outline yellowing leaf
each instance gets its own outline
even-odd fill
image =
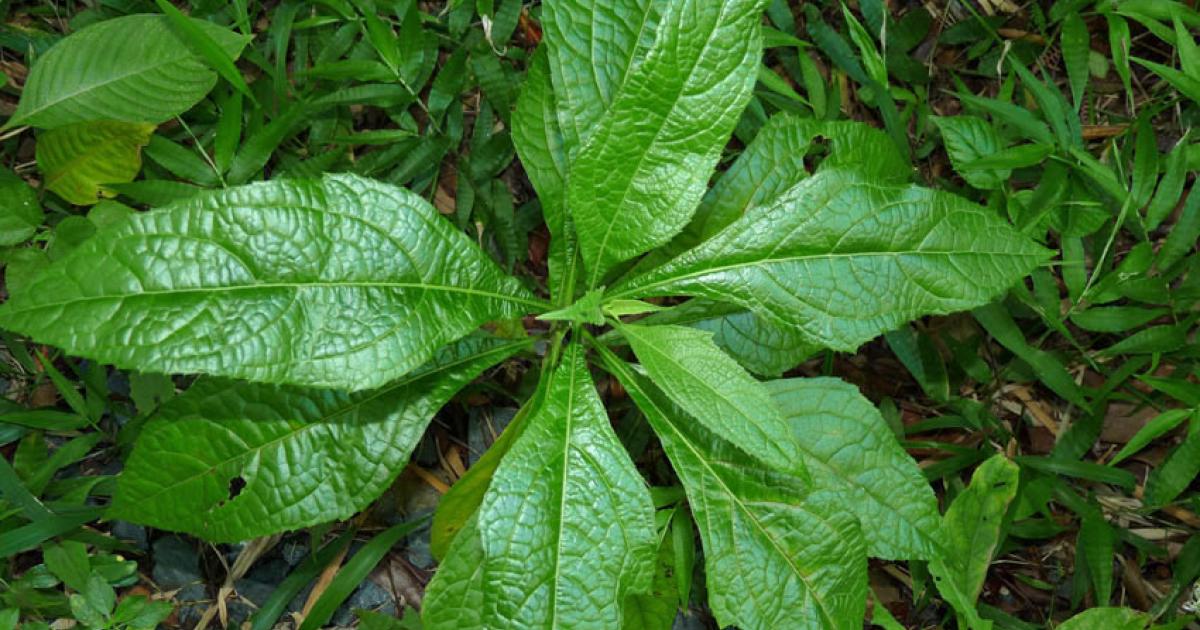
[[[42,133],[38,137],[36,156],[39,167],[45,177],[45,187],[77,206],[96,204],[102,196],[112,197],[112,193],[103,189],[105,184],[127,183],[133,180],[141,168],[141,148],[147,145],[156,125],[145,123],[129,123],[106,121],[74,124]]]

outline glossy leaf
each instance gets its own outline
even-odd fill
[[[64,126],[39,134],[36,149],[37,163],[45,178],[45,187],[77,206],[96,204],[102,196],[116,196],[103,188],[107,184],[117,184],[131,182],[141,169],[141,148],[147,145],[155,126],[150,124],[111,122],[91,122]]]
[[[546,224],[551,234],[549,265],[551,292],[556,304],[565,306],[563,301],[576,282],[577,247],[574,235],[569,228],[564,199],[567,168],[567,157],[562,132],[557,120],[556,98],[552,88],[546,50],[545,46],[538,48],[530,62],[526,80],[512,116],[512,140],[526,173],[537,192]]]
[[[353,556],[339,569],[337,575],[325,585],[320,597],[310,606],[306,606],[305,615],[297,630],[318,630],[328,626],[330,620],[342,605],[364,582],[379,563],[401,539],[412,533],[425,523],[425,518],[420,518],[396,524],[376,535],[355,552]]]
[[[1160,414],[1140,428],[1137,432],[1108,463],[1109,466],[1115,466],[1146,447],[1159,437],[1173,430],[1182,423],[1192,418],[1195,412],[1190,409],[1171,409]]]
[[[1188,195],[1184,202],[1176,220],[1157,254],[1154,264],[1158,270],[1167,270],[1186,257],[1194,248],[1200,236],[1200,195],[1193,190]]]
[[[1076,545],[1077,551],[1081,552],[1086,566],[1086,572],[1091,578],[1095,602],[1110,602],[1113,584],[1113,558],[1117,541],[1117,533],[1100,513],[1088,513],[1082,517]]]
[[[849,168],[879,181],[905,181],[912,169],[885,133],[862,123],[845,121],[818,121],[786,115],[778,115],[771,118],[746,149],[703,198],[691,223],[668,245],[648,255],[639,262],[638,269],[650,269],[710,237],[741,217],[752,207],[771,203],[808,175],[806,161],[810,148],[827,142],[830,152],[821,162],[820,169]],[[715,308],[707,300],[692,300],[664,318],[662,323],[682,323],[713,332],[715,343],[748,369],[761,375],[776,376],[796,365],[820,349],[820,345],[806,338],[800,331],[780,326],[743,308]],[[861,146],[872,146],[871,152],[860,151]]]
[[[796,454],[788,440],[790,429],[765,386],[751,376],[732,359],[713,344],[710,332],[679,326],[642,326],[626,325],[618,328],[630,344],[647,373],[669,398],[716,435],[778,469],[802,474],[803,468],[797,468]]]
[[[1147,230],[1152,230],[1158,227],[1175,208],[1182,197],[1182,192],[1187,176],[1187,144],[1182,139],[1165,158],[1165,171],[1149,204],[1146,209],[1145,218]]]
[[[543,33],[549,49],[548,59],[557,105],[557,114],[568,154],[573,157],[613,102],[635,65],[643,59],[653,41],[659,17],[666,0],[551,0],[542,4]]]
[[[833,378],[775,380],[767,385],[792,429],[793,443],[799,452],[810,475],[815,493],[829,493],[831,501],[854,513],[862,524],[870,555],[888,559],[931,559],[941,555],[944,536],[936,497],[916,464],[901,447],[879,411],[851,385]]]
[[[431,418],[457,391],[484,370],[527,346],[523,343],[472,336],[442,351],[432,363],[378,390],[355,393],[204,379],[165,405],[143,431],[121,477],[109,515],[170,530],[189,532],[210,540],[236,541],[350,517],[385,490],[404,466]]]
[[[245,83],[243,76],[234,63],[237,53],[229,54],[223,49],[221,44],[210,34],[210,30],[200,26],[200,22],[191,19],[166,0],[155,0],[156,5],[167,17],[177,35],[181,35],[188,43],[194,53],[198,55],[235,89],[250,99],[252,103],[258,104],[253,94]]]
[[[1064,399],[1082,408],[1087,408],[1089,403],[1082,388],[1075,382],[1060,359],[1052,353],[1033,346],[1028,343],[1022,330],[1010,313],[999,304],[980,307],[973,312],[975,318],[991,336],[1002,345],[1027,363],[1042,383]]]
[[[1127,21],[1121,16],[1112,12],[1106,12],[1104,16],[1107,24],[1109,47],[1111,51],[1114,69],[1121,80],[1126,94],[1129,99],[1133,98],[1131,78],[1130,54],[1132,45],[1131,31]]]
[[[469,628],[483,628],[483,574],[485,563],[483,547],[479,535],[477,516],[473,514],[450,544],[445,558],[439,565],[425,592],[425,598],[422,604],[422,620],[427,630],[459,630]]]
[[[709,238],[743,216],[751,208],[773,202],[809,175],[805,161],[814,146],[827,142],[829,153],[820,164],[820,170],[839,168],[851,169],[877,180],[904,182],[912,168],[885,133],[862,123],[846,121],[820,121],[781,114],[771,118],[733,164],[706,194],[687,229],[668,247],[676,254]],[[872,146],[871,151],[862,151],[862,146]]]
[[[655,41],[645,60],[628,77],[571,166],[566,203],[578,229],[589,288],[597,288],[607,271],[616,264],[668,242],[688,222],[706,188],[709,177],[753,89],[761,49],[760,16],[766,0],[733,0],[718,4],[705,0],[672,0],[664,10]]]
[[[450,552],[452,542],[478,510],[498,466],[527,425],[529,417],[541,404],[549,383],[549,372],[543,372],[534,395],[521,408],[505,428],[503,432],[466,472],[442,497],[437,506],[431,526],[430,549],[434,557],[440,560]]]
[[[811,340],[837,350],[852,351],[861,344],[918,316],[953,312],[988,302],[1048,257],[1048,252],[1021,235],[991,212],[955,196],[918,187],[881,184],[849,171],[827,171],[806,179],[770,205],[756,208],[705,243],[669,262],[612,289],[611,298],[684,294],[737,304],[781,327],[793,328]]]
[[[1136,128],[1132,182],[1130,193],[1132,203],[1138,208],[1144,207],[1149,202],[1158,182],[1159,164],[1159,159],[1156,135],[1153,126],[1148,118],[1143,117],[1137,124]]]
[[[105,120],[138,123],[161,123],[189,109],[207,94],[215,84],[217,76],[192,49],[183,35],[162,15],[141,14],[101,21],[72,34],[51,48],[32,68],[17,110],[6,126],[27,125],[49,129],[76,123]],[[224,54],[236,58],[247,41],[244,37],[207,21],[192,19],[192,23],[219,45]]]
[[[44,221],[44,212],[40,204],[36,193],[21,177],[6,169],[0,169],[0,246],[9,246],[21,243],[33,236]]]
[[[672,403],[656,388],[609,352],[603,350],[605,367],[616,375],[653,427],[685,488],[700,533],[705,555],[709,604],[719,625],[748,629],[809,628],[814,630],[860,627],[866,610],[866,546],[856,519],[840,505],[828,503],[819,496],[806,494],[803,479],[764,469],[742,451],[711,434]]]
[[[428,361],[439,347],[465,335],[488,320],[516,317],[541,304],[418,196],[405,190],[348,175],[327,175],[323,180],[276,181],[228,189],[140,215],[105,229],[49,268],[0,309],[0,325],[79,355],[142,371],[196,372],[261,381],[359,390],[381,386]]]
[[[1174,68],[1152,61],[1131,56],[1131,60],[1157,75],[1177,90],[1184,96],[1200,104],[1200,79],[1194,77]]]
[[[935,559],[928,564],[939,592],[968,623],[973,630],[991,629],[992,623],[979,617],[975,606],[995,550],[999,544],[1004,515],[1017,492],[1019,467],[1001,455],[995,455],[976,470],[968,487],[954,499],[943,519],[946,553],[944,557]]]
[[[580,346],[574,344],[565,351],[561,366],[555,371],[546,398],[498,468],[478,513],[479,535],[484,551],[482,627],[538,628],[619,627],[625,596],[649,589],[656,545],[653,504],[645,484],[614,432],[596,393]]]
[[[771,118],[728,170],[724,172],[703,198],[686,230],[670,245],[679,251],[702,242],[741,217],[751,208],[776,198],[809,175],[805,160],[813,140],[812,127],[807,120],[789,116],[780,115]]]

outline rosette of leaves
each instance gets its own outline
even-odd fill
[[[867,557],[936,560],[944,551],[935,496],[874,407],[850,385],[830,378],[764,381],[823,348],[847,351],[916,317],[968,309],[996,298],[1049,256],[988,208],[906,182],[910,168],[886,135],[864,126],[776,116],[710,189],[708,181],[754,89],[761,51],[762,0],[549,0],[542,5],[545,33],[512,118],[514,142],[539,196],[552,237],[548,301],[502,269],[417,194],[359,177],[333,174],[313,181],[271,181],[213,192],[110,225],[40,274],[0,309],[0,325],[72,353],[129,369],[206,375],[147,424],[119,482],[110,515],[225,542],[346,518],[369,504],[397,476],[433,414],[462,387],[498,361],[544,346],[538,390],[494,445],[445,496],[434,521],[434,549],[442,561],[423,604],[429,628],[575,628],[669,627],[678,601],[652,607],[662,576],[662,523],[645,479],[614,432],[593,380],[598,367],[620,382],[657,436],[683,488],[704,552],[708,603],[719,624],[750,628],[858,628],[865,614]],[[507,341],[477,331],[484,323],[532,315],[548,323],[525,339]],[[818,145],[829,151],[810,174],[804,159]]]

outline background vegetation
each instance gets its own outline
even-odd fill
[[[993,208],[1060,254],[1001,301],[968,314],[928,319],[889,334],[852,355],[823,353],[789,374],[841,376],[877,402],[946,505],[962,491],[973,469],[1001,451],[1020,465],[1020,487],[999,528],[1001,536],[978,607],[1002,629],[1050,628],[1086,607],[1129,606],[1181,628],[1200,601],[1200,485],[1200,375],[1195,335],[1200,295],[1200,195],[1191,195],[1200,154],[1193,127],[1200,118],[1200,14],[1189,3],[1169,0],[1109,0],[804,3],[775,0],[768,10],[767,45],[756,94],[726,153],[733,160],[773,112],[870,122],[911,158],[924,185],[950,190]],[[266,179],[348,171],[408,187],[424,196],[506,267],[545,282],[548,235],[536,199],[514,153],[508,122],[531,53],[540,39],[540,3],[517,0],[350,0],[176,3],[109,0],[94,2],[0,2],[1,118],[13,115],[31,63],[65,35],[113,16],[179,10],[254,37],[234,67],[212,62],[222,78],[214,92],[186,114],[136,138],[103,138],[89,160],[119,172],[94,173],[56,163],[51,141],[22,126],[5,130],[0,141],[0,241],[6,287],[15,287],[115,218],[212,188]],[[133,439],[155,408],[188,385],[186,379],[127,373],[73,358],[0,332],[0,628],[70,618],[88,627],[131,628],[293,623],[415,628],[414,617],[393,618],[419,603],[434,568],[427,533],[385,529],[406,516],[428,511],[487,447],[533,388],[527,364],[514,360],[470,386],[436,419],[408,469],[381,500],[351,521],[234,545],[213,545],[100,517]],[[922,563],[871,563],[875,621],[910,628],[942,627],[953,617]],[[692,532],[681,530],[674,555],[675,593],[687,608],[676,627],[710,627]],[[614,417],[621,438],[650,477],[669,481],[664,458],[644,426]],[[620,387],[601,383],[612,410],[632,409]]]

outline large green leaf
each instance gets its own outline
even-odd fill
[[[851,385],[835,378],[775,380],[767,385],[784,416],[791,424],[795,444],[811,477],[815,491],[829,493],[833,500],[859,517],[871,556],[889,559],[930,559],[940,555],[942,543],[941,520],[936,497],[916,464],[901,447],[877,409]]]
[[[780,470],[802,472],[789,439],[791,432],[767,389],[713,343],[711,333],[682,326],[646,326],[624,325],[620,329],[651,378],[674,402],[715,434]]]
[[[720,177],[704,196],[691,222],[672,246],[684,245],[691,247],[710,237],[738,219],[751,208],[774,199],[809,175],[805,161],[813,139],[808,121],[780,114],[770,119],[732,165]]]
[[[792,328],[781,327],[744,309],[737,312],[699,321],[692,325],[697,328],[711,332],[715,343],[749,370],[764,376],[775,377],[794,367],[820,350],[821,346],[809,340],[800,332]]]
[[[731,0],[720,3],[703,0],[672,0],[664,9],[656,39],[645,60],[631,72],[571,166],[566,203],[578,229],[589,287],[596,287],[612,265],[664,244],[686,225],[705,190],[710,174],[752,91],[761,52],[760,15],[766,0]]]
[[[567,163],[562,134],[556,118],[556,98],[551,87],[546,47],[538,47],[529,63],[529,68],[521,94],[517,101],[512,121],[512,139],[525,171],[536,190],[552,234],[556,237],[561,233]]]
[[[849,168],[872,177],[876,181],[905,181],[912,169],[885,133],[862,123],[846,121],[821,121],[780,114],[771,118],[733,164],[706,194],[687,228],[666,246],[649,254],[638,263],[637,269],[650,269],[709,238],[741,217],[751,208],[771,203],[808,175],[806,163],[810,150],[823,143],[828,144],[829,154],[822,160],[820,169]],[[715,343],[748,369],[762,375],[777,376],[818,351],[821,346],[796,329],[777,325],[745,309],[731,305],[723,310],[706,300],[693,300],[661,316],[662,322],[687,324],[713,333]],[[871,146],[871,151],[862,151],[863,146]]]
[[[862,343],[919,316],[962,310],[988,302],[1049,256],[1049,252],[1021,235],[992,212],[953,195],[923,188],[880,183],[852,171],[832,170],[816,174],[791,189],[772,204],[754,209],[711,239],[662,266],[615,287],[610,298],[687,294],[737,304],[778,326],[796,329],[809,339],[837,350],[852,351]]]
[[[36,148],[37,163],[45,178],[45,187],[77,206],[96,204],[102,196],[116,196],[103,188],[105,184],[131,183],[141,169],[141,149],[148,144],[154,129],[153,124],[103,121],[73,124],[40,133]]]
[[[657,433],[672,464],[683,483],[700,533],[705,555],[709,603],[719,625],[753,629],[797,628],[818,630],[860,628],[864,617],[867,592],[865,543],[856,518],[841,505],[806,493],[802,479],[764,469],[739,449],[717,438],[689,417],[646,380],[606,350],[601,350],[606,368],[616,375]]]
[[[203,195],[108,227],[49,268],[0,309],[0,325],[79,355],[142,371],[197,372],[261,381],[359,390],[382,386],[429,360],[437,349],[491,320],[518,316],[542,305],[422,198],[408,191],[350,175],[326,175],[322,180],[272,181]]]
[[[483,584],[483,574],[485,559],[477,521],[477,515],[473,515],[450,544],[446,557],[439,565],[432,580],[427,587],[422,605],[422,620],[427,630],[459,630],[485,627],[482,621],[484,589]]]
[[[236,541],[349,517],[373,501],[403,468],[431,418],[453,394],[487,368],[525,348],[528,344],[474,335],[444,349],[432,363],[380,389],[350,394],[332,390],[247,383],[216,378],[202,379],[183,395],[168,402],[144,429],[121,477],[109,515],[174,531],[186,531],[210,540]]]
[[[217,76],[193,50],[184,36],[175,29],[164,15],[141,14],[101,21],[72,34],[54,46],[32,67],[17,110],[6,126],[29,125],[49,129],[75,123],[103,120],[157,124],[189,109],[207,94],[215,84]],[[236,57],[247,42],[247,38],[207,21],[191,20],[231,57]]]
[[[641,61],[653,40],[660,12],[667,0],[549,0],[542,5],[543,28],[549,51],[549,66],[557,102],[557,113],[568,154],[573,156],[612,103],[635,64]]]
[[[564,306],[577,280],[577,241],[570,227],[565,207],[565,193],[567,161],[562,132],[558,124],[555,97],[551,83],[546,46],[538,48],[530,62],[526,80],[512,117],[512,140],[525,171],[538,194],[544,218],[551,235],[549,260],[550,288],[555,304]]]
[[[573,343],[564,353],[561,366],[554,373],[547,396],[497,470],[478,513],[479,533],[485,555],[483,627],[558,628],[620,627],[624,597],[649,589],[656,546],[654,510],[649,491],[611,427],[609,419],[595,391],[581,347]]]
[[[1017,491],[1019,476],[1019,467],[999,453],[983,463],[974,473],[969,487],[956,497],[945,514],[943,524],[945,556],[933,558],[929,565],[939,592],[967,622],[960,627],[968,626],[974,630],[989,630],[993,623],[978,616],[975,604],[981,590],[994,553],[1000,542],[1004,516]]]
[[[453,541],[478,510],[498,466],[527,425],[529,417],[541,404],[549,384],[549,372],[542,371],[535,394],[521,408],[490,447],[467,470],[442,497],[437,506],[431,526],[430,549],[435,558],[440,559],[448,554]]]
[[[36,192],[19,176],[7,169],[0,169],[0,246],[9,246],[21,243],[33,236],[44,221],[44,212],[39,202]]]

